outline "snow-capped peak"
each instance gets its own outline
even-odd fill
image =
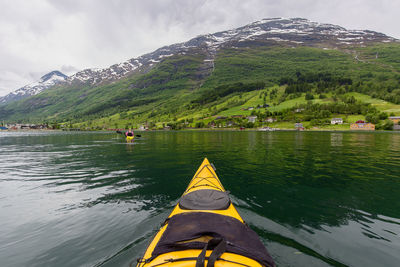
[[[0,97],[0,103],[5,103],[23,99],[24,98],[38,94],[43,91],[55,85],[65,81],[69,77],[58,71],[53,71],[46,74],[41,77],[38,82],[35,82],[20,88],[15,91],[10,93],[4,97]]]
[[[56,70],[44,75],[44,76],[41,77],[39,83],[47,83],[59,81],[62,81],[68,78],[69,77],[65,75],[59,71]]]
[[[248,42],[257,41],[295,45],[321,46],[321,44],[336,47],[351,45],[363,45],[368,42],[391,42],[396,40],[380,33],[364,30],[346,30],[345,28],[331,24],[320,23],[301,18],[267,18],[238,28],[211,34],[200,35],[186,42],[163,47],[151,53],[102,69],[88,69],[78,72],[67,79],[68,82],[83,82],[93,85],[107,81],[117,80],[134,72],[148,70],[166,58],[175,55],[182,55],[187,53],[192,49],[200,49],[206,54],[205,67],[213,68],[213,61],[220,48],[227,46],[235,47],[240,46],[247,46]]]
[[[323,49],[334,48],[345,48],[355,46],[364,46],[369,43],[390,42],[397,42],[399,41],[383,34],[367,30],[349,30],[336,25],[316,22],[301,18],[266,18],[241,27],[211,34],[200,35],[186,42],[166,46],[149,53],[106,68],[88,69],[80,71],[69,77],[57,71],[51,72],[45,75],[36,83],[24,87],[0,99],[0,103],[10,101],[7,99],[16,99],[36,94],[60,82],[75,83],[85,83],[93,86],[105,82],[112,82],[137,72],[145,73],[167,58],[172,56],[189,54],[193,52],[205,54],[205,58],[201,67],[206,76],[214,70],[214,60],[219,51],[225,47],[230,48],[247,47],[254,45],[262,46],[279,44],[292,47],[297,45],[318,47]]]

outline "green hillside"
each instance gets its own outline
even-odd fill
[[[380,113],[400,115],[400,53],[400,43],[390,43],[357,48],[337,49],[326,49],[298,46],[294,47],[279,45],[221,49],[217,55],[212,72],[204,69],[204,60],[207,56],[200,50],[194,50],[184,55],[176,55],[165,59],[148,72],[144,72],[107,84],[94,87],[87,85],[76,85],[57,87],[25,100],[0,107],[0,116],[8,121],[55,122],[73,127],[88,128],[114,128],[137,127],[144,124],[154,128],[161,128],[169,124],[172,128],[195,127],[206,127],[211,123],[223,126],[229,125],[251,127],[266,125],[263,121],[266,117],[274,117],[278,121],[270,125],[283,128],[293,128],[293,123],[302,121],[306,127],[329,128],[328,122],[331,117],[342,117],[349,123],[359,119],[379,117]],[[245,118],[231,118],[235,116],[258,115],[256,124],[249,124]],[[384,125],[386,116],[381,115],[379,121],[374,121]],[[256,108],[268,104],[267,108]],[[296,112],[299,107],[305,111]]]

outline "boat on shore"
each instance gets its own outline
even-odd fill
[[[259,128],[258,131],[276,131],[277,129],[276,128],[266,127],[261,127],[263,128]]]

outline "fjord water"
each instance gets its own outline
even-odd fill
[[[278,266],[400,266],[400,133],[310,132],[144,132],[133,144],[128,144],[119,136],[113,133],[17,132],[2,132],[0,138],[0,266],[127,266],[142,254],[152,237],[183,192],[203,158],[207,157],[216,166],[219,177],[245,221],[259,234]]]

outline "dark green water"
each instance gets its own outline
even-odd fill
[[[217,173],[245,220],[258,233],[279,266],[399,266],[400,258],[400,134],[392,133],[269,132],[146,132],[132,144],[127,144],[114,133],[6,133],[2,132],[0,138],[0,266],[126,266],[142,254],[147,244],[183,192],[203,158],[207,156],[217,169]]]

